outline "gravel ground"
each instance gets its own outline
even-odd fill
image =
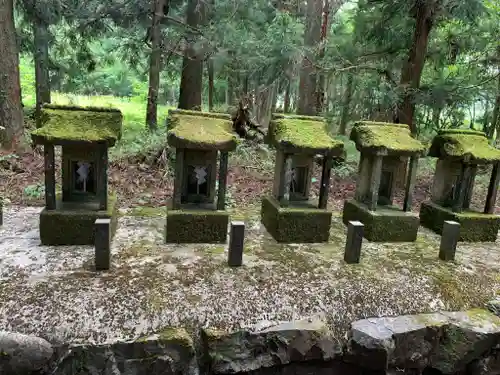
[[[321,315],[325,317],[341,341],[351,321],[368,317],[463,309],[480,306],[495,296],[500,286],[500,251],[496,243],[459,244],[456,263],[445,263],[438,260],[439,237],[421,228],[416,243],[393,244],[364,242],[361,264],[349,266],[342,261],[345,231],[339,216],[334,217],[330,243],[322,245],[277,245],[260,226],[257,213],[248,213],[244,265],[233,269],[226,265],[227,245],[167,245],[163,243],[164,218],[156,216],[142,217],[122,215],[112,247],[112,270],[98,273],[93,270],[93,246],[56,247],[40,246],[38,234],[39,207],[8,206],[4,208],[4,224],[0,229],[0,329],[36,334],[53,342],[61,341],[102,343],[118,339],[133,339],[167,326],[183,326],[191,329],[207,326],[231,330],[239,328],[253,329],[269,324]]]

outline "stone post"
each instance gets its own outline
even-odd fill
[[[326,209],[328,204],[328,200],[331,174],[332,161],[331,157],[324,155],[322,165],[322,169],[321,184],[319,194],[319,209]]]
[[[378,200],[378,195],[380,184],[382,168],[383,159],[383,155],[375,155],[373,161],[370,179],[368,208],[372,211],[375,211],[377,206]]]
[[[182,192],[183,186],[183,180],[184,158],[184,149],[180,148],[176,148],[175,172],[174,177],[174,187],[172,203],[172,210],[178,210],[181,205]]]
[[[444,261],[454,261],[455,257],[456,249],[460,233],[460,225],[458,222],[450,221],[445,221],[443,224],[443,228],[441,238],[440,249],[439,254],[439,258]]]
[[[56,183],[55,178],[55,160],[54,145],[50,143],[44,143],[44,151],[45,185],[45,196],[46,206],[45,204],[47,210],[52,210],[56,209],[56,198],[55,187]]]
[[[283,166],[279,177],[280,179],[278,194],[278,200],[282,206],[288,206],[289,202],[289,195],[291,179],[292,167],[292,158],[290,154],[284,154]]]
[[[107,218],[103,218],[95,220],[95,264],[96,270],[108,270],[110,267],[110,246],[111,248],[110,233],[111,219]]]
[[[406,212],[411,211],[413,196],[413,192],[415,185],[416,179],[416,175],[418,163],[418,156],[412,156],[409,161],[409,166],[406,185],[405,188],[405,196],[404,200],[403,211]]]
[[[477,172],[477,165],[472,165],[471,168],[470,174],[467,182],[466,183],[466,189],[463,206],[464,209],[469,209],[473,193],[474,184]]]
[[[99,165],[100,165],[98,178],[99,194],[99,210],[107,211],[108,203],[108,177],[107,179],[108,171],[108,148],[107,144],[99,144]]]
[[[232,221],[231,224],[229,245],[228,258],[228,265],[232,267],[241,266],[243,262],[244,239],[245,227],[245,223],[242,221]]]
[[[217,210],[225,210],[225,202],[227,183],[228,161],[228,152],[220,152],[220,156],[219,177],[218,184]]]
[[[348,229],[346,241],[344,257],[344,261],[349,264],[359,263],[360,259],[362,242],[364,231],[364,224],[358,221],[348,221]]]
[[[471,166],[468,164],[463,163],[460,175],[457,184],[458,194],[456,198],[453,203],[452,210],[454,212],[462,212],[464,205],[464,201],[466,194],[468,186],[469,179],[472,171]]]
[[[484,210],[484,213],[489,214],[493,214],[495,208],[498,189],[498,186],[500,182],[500,163],[498,162],[493,165],[492,173],[489,184],[486,202]]]

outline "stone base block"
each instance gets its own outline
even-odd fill
[[[278,243],[311,243],[328,242],[329,238],[332,215],[331,211],[320,209],[304,204],[304,207],[299,206],[281,207],[278,201],[273,197],[266,197],[262,199],[261,218],[261,222]]]
[[[485,214],[473,211],[468,211],[460,213],[454,213],[451,209],[445,208],[430,201],[422,203],[420,210],[420,222],[422,226],[431,230],[438,234],[442,235],[443,223],[449,220],[458,222],[461,225],[460,230],[459,241],[468,242],[495,242],[500,228],[500,216],[491,214]]]
[[[379,206],[376,211],[370,211],[366,205],[354,200],[349,200],[344,202],[343,215],[343,222],[346,226],[349,221],[361,221],[364,225],[364,236],[367,240],[375,242],[412,242],[416,240],[419,226],[419,216],[410,212],[405,212],[396,207],[386,206]]]
[[[209,210],[167,210],[166,237],[166,243],[225,243],[227,239],[229,218],[229,214],[225,211]]]
[[[118,207],[116,195],[110,195],[108,198],[108,211],[98,211],[96,203],[86,203],[77,204],[69,202],[62,202],[61,198],[56,201],[56,210],[51,210],[43,209],[40,215],[40,237],[42,245],[94,245],[95,239],[95,220],[99,218],[107,219],[111,219],[111,227],[110,229],[111,239],[114,235],[117,227],[118,213]]]

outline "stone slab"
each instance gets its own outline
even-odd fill
[[[500,253],[495,243],[463,244],[457,250],[457,261],[453,263],[440,262],[436,255],[440,237],[424,229],[415,243],[381,244],[367,241],[363,242],[363,261],[356,265],[347,265],[343,259],[346,231],[339,216],[333,216],[329,244],[277,244],[260,223],[259,210],[228,213],[246,222],[243,267],[233,268],[227,266],[227,246],[219,244],[164,244],[164,208],[140,217],[137,211],[122,212],[111,248],[113,266],[110,271],[94,272],[94,246],[40,246],[38,218],[41,207],[5,206],[5,223],[0,229],[0,329],[38,335],[52,342],[105,344],[111,341],[134,340],[166,326],[180,326],[196,328],[208,326],[229,331],[249,328],[262,321],[269,321],[271,326],[284,321],[301,320],[323,312],[336,339],[343,341],[352,321],[368,316],[381,316],[463,309],[481,306],[492,299],[500,288]]]

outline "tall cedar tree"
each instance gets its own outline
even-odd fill
[[[197,50],[195,45],[196,35],[195,29],[204,22],[205,17],[204,12],[206,11],[205,0],[188,0],[188,4],[186,13],[186,22],[188,26],[186,45],[182,67],[178,108],[189,110],[201,110],[202,100],[203,57],[203,50]]]
[[[157,129],[157,106],[160,77],[162,54],[162,45],[161,22],[163,18],[167,15],[168,10],[169,0],[153,0],[152,9],[152,23],[148,34],[147,42],[150,42],[151,47],[149,75],[149,83],[146,116],[146,123],[150,131],[153,131]]]
[[[22,137],[24,128],[20,81],[18,48],[14,21],[13,0],[0,0],[0,102],[0,144],[6,149],[19,148],[22,144]]]

